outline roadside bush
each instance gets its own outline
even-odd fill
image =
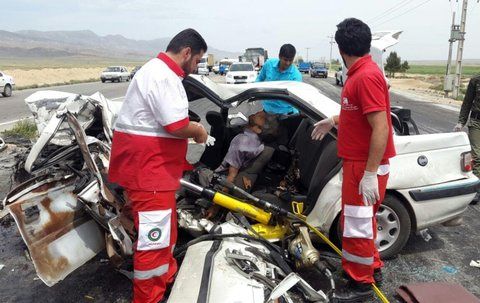
[[[37,128],[35,123],[30,120],[26,119],[25,120],[21,120],[15,123],[13,127],[11,129],[1,132],[1,136],[4,137],[19,137],[29,139],[33,139],[37,137]]]

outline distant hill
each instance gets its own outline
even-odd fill
[[[45,31],[27,30],[12,32],[0,30],[0,58],[48,58],[76,56],[87,57],[122,58],[133,60],[144,60],[156,56],[159,52],[164,50],[171,38],[166,37],[153,40],[139,40],[129,39],[121,35],[114,35],[100,36],[89,30],[75,31]],[[218,59],[226,57],[233,58],[238,57],[240,53],[229,52],[220,50],[213,47],[209,46],[208,53],[212,53]]]

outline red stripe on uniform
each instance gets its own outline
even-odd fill
[[[167,125],[163,126],[166,131],[170,133],[174,132],[188,126],[189,122],[189,117],[187,117],[183,119],[172,123]]]
[[[181,67],[166,54],[164,53],[159,53],[157,57],[157,58],[161,60],[176,74],[180,77],[184,78],[185,77],[185,73]]]

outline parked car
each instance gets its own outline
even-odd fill
[[[209,75],[209,71],[208,66],[206,62],[202,63],[199,63],[197,66],[197,74],[202,75],[207,75],[207,76]]]
[[[328,68],[326,63],[313,63],[310,69],[310,76],[314,78],[317,77],[327,78],[328,76]]]
[[[15,88],[15,82],[13,77],[6,74],[0,71],[0,93],[5,97],[10,97],[12,94],[13,89]]]
[[[221,67],[217,64],[216,64],[212,67],[212,71],[216,74],[220,73],[219,72],[219,68]]]
[[[309,62],[304,62],[306,61],[299,63],[298,68],[298,70],[302,73],[307,73],[305,74],[309,73],[311,67],[311,63]]]
[[[136,73],[141,67],[142,66],[135,66],[132,70],[130,74],[130,79],[134,79],[133,78]]]
[[[342,66],[340,66],[335,73],[335,77],[336,85],[344,86],[342,85],[344,85],[343,78],[343,70]]]
[[[255,71],[252,63],[248,62],[238,62],[231,64],[229,69],[226,75],[226,84],[239,84],[250,83],[255,82],[257,76],[257,72]]]
[[[118,81],[116,82],[129,81],[130,79],[130,74],[125,66],[111,66],[106,68],[108,69],[103,71],[100,78],[101,78],[102,83],[109,81],[113,82]]]

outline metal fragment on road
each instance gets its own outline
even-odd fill
[[[480,268],[480,259],[476,261],[475,260],[471,260],[470,264],[468,264],[472,267],[475,267]]]

